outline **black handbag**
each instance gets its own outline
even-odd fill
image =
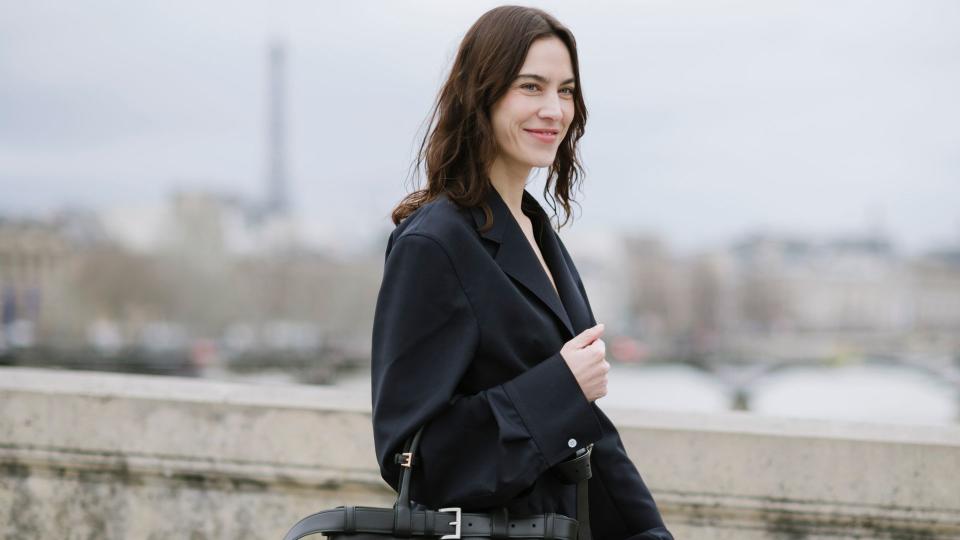
[[[319,532],[333,540],[383,540],[416,537],[428,539],[455,540],[463,538],[494,539],[516,538],[554,540],[590,540],[587,495],[587,482],[591,475],[590,462],[591,444],[576,457],[561,463],[551,469],[565,483],[577,483],[577,509],[579,521],[561,514],[552,513],[509,517],[506,507],[487,513],[465,513],[458,507],[442,508],[435,510],[413,510],[409,498],[410,470],[414,463],[417,448],[423,429],[422,425],[411,439],[407,441],[404,451],[395,456],[395,461],[401,465],[400,488],[393,508],[354,506],[340,506],[312,514],[299,521],[285,535],[284,540],[297,540]]]

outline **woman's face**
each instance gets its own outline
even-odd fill
[[[553,164],[558,147],[566,134],[574,115],[574,102],[575,84],[569,52],[561,40],[554,36],[533,41],[519,74],[502,97],[491,107],[491,119],[498,150],[497,160],[509,167],[545,167]]]

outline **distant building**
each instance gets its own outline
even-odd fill
[[[149,254],[177,251],[189,256],[220,258],[227,256],[260,255],[290,249],[299,242],[296,216],[286,214],[273,214],[264,212],[261,207],[238,196],[199,190],[182,190],[173,194],[165,204],[146,207],[117,207],[101,212],[100,217],[108,237],[125,248],[138,253]]]
[[[32,345],[35,339],[34,330],[46,303],[51,286],[64,271],[69,267],[73,253],[71,236],[76,238],[81,231],[70,222],[53,220],[49,222],[32,219],[20,219],[14,220],[0,218],[0,347]]]
[[[265,209],[267,213],[278,215],[286,214],[291,210],[288,189],[288,167],[286,161],[286,141],[287,137],[286,122],[286,48],[280,41],[270,44],[268,58],[269,111],[268,122],[268,151],[267,192]]]
[[[909,303],[910,291],[909,272],[904,260],[896,254],[887,239],[874,237],[835,239],[822,242],[791,238],[755,236],[738,243],[733,249],[739,265],[746,320],[760,323],[765,317],[795,331],[887,331],[905,329],[910,323]]]
[[[829,355],[848,348],[863,351],[925,350],[943,353],[960,350],[960,250],[942,250],[917,259],[900,256],[883,235],[821,240],[764,234],[751,235],[725,249],[682,258],[671,253],[666,245],[653,236],[624,236],[622,258],[626,278],[622,283],[608,284],[608,290],[619,291],[628,303],[624,331],[642,341],[655,357],[698,357],[719,353],[762,357],[782,355],[799,358]]]
[[[910,264],[910,282],[913,293],[911,311],[913,327],[921,331],[950,333],[955,336],[960,336],[960,247],[932,252]]]

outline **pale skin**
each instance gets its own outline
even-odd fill
[[[523,231],[555,289],[555,283],[534,238],[532,222],[521,210],[523,190],[533,168],[546,167],[553,163],[558,147],[566,134],[575,113],[574,102],[575,82],[569,51],[559,38],[552,36],[536,40],[531,46],[517,77],[504,95],[491,107],[491,119],[499,153],[487,171],[491,182],[504,200]],[[610,365],[605,358],[605,344],[601,337],[605,326],[601,323],[583,331],[565,344],[560,352],[588,401],[592,402],[607,394],[607,382]]]

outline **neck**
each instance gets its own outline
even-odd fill
[[[515,218],[520,221],[524,214],[521,207],[523,192],[531,170],[530,166],[506,162],[498,157],[489,168],[488,175],[493,186],[499,193]]]

